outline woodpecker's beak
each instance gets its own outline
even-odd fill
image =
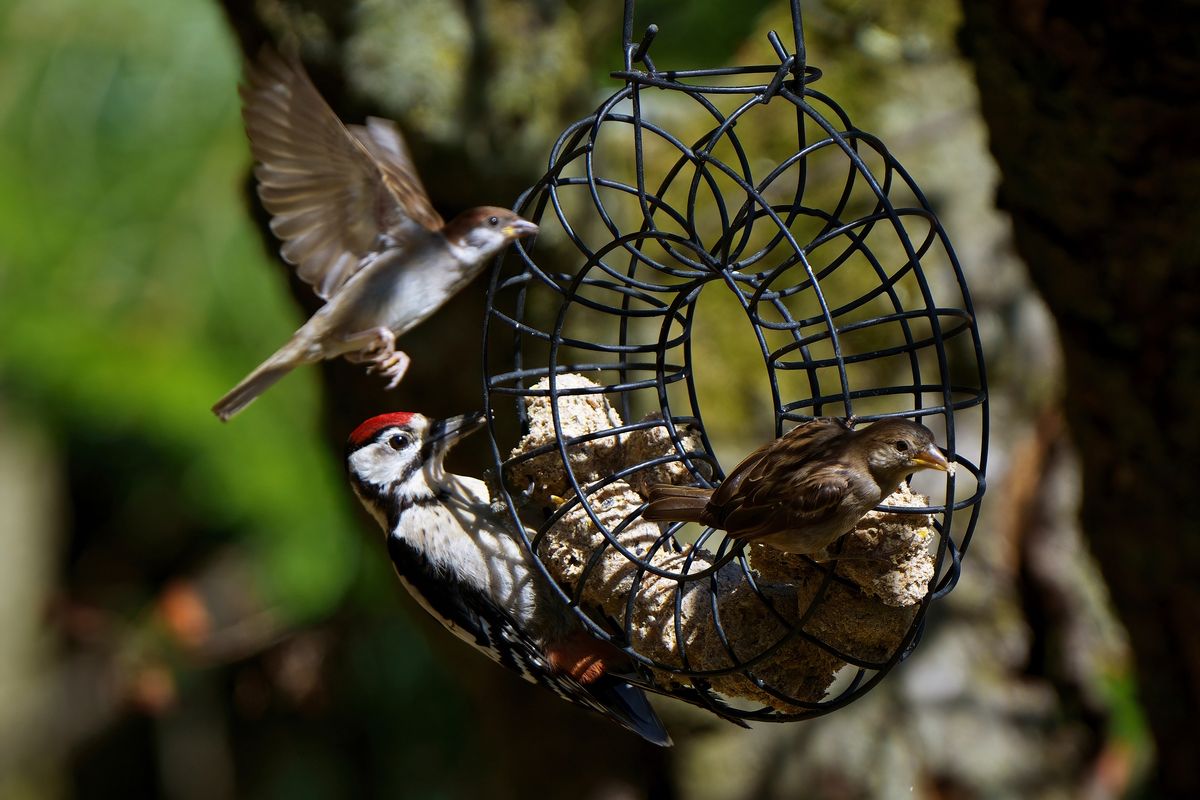
[[[480,411],[435,421],[430,424],[429,432],[426,437],[426,443],[436,451],[444,454],[460,439],[481,428],[486,418],[485,414]]]
[[[515,239],[530,236],[539,232],[539,228],[536,224],[524,219],[518,218],[517,220],[503,228],[502,232],[506,237]]]
[[[931,443],[926,450],[916,453],[912,458],[912,462],[924,468],[934,469],[945,472],[953,475],[955,471],[954,465],[950,463],[943,452],[936,445]]]

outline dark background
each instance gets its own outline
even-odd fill
[[[296,37],[321,89],[347,120],[373,113],[401,120],[437,207],[447,216],[477,202],[507,204],[539,175],[556,134],[618,87],[606,74],[620,65],[617,4],[528,0],[284,2],[9,0],[0,4],[0,597],[0,795],[7,797],[456,797],[917,798],[1185,797],[1200,794],[1195,721],[1200,705],[1200,540],[1188,511],[1200,448],[1199,156],[1192,147],[1200,88],[1200,28],[1194,3],[1093,3],[1085,14],[1058,2],[827,0],[805,4],[810,60],[858,126],[881,135],[927,192],[953,239],[973,290],[993,388],[991,488],[960,587],[935,609],[922,648],[864,700],[818,721],[741,731],[678,703],[659,706],[678,746],[660,752],[503,674],[434,627],[394,583],[376,527],[358,511],[341,475],[341,439],[365,415],[401,407],[437,415],[478,408],[482,280],[404,340],[414,368],[395,394],[344,363],[298,371],[224,428],[207,407],[294,328],[316,301],[285,277],[247,189],[249,158],[235,94],[241,56],[266,38]],[[660,23],[656,64],[685,67],[771,61],[766,30],[789,30],[783,2],[642,4],[637,25]],[[726,425],[732,452],[755,445],[757,431]],[[460,469],[479,469],[480,443],[455,455]],[[721,419],[740,420],[746,399],[727,397]]]

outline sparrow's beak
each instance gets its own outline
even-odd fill
[[[485,414],[481,412],[471,413],[435,421],[431,423],[426,439],[426,445],[443,455],[460,439],[481,428],[486,418]]]
[[[955,471],[954,465],[949,462],[945,455],[936,444],[931,443],[928,448],[913,455],[912,461],[921,467],[943,471],[953,475]]]
[[[506,237],[515,239],[530,236],[539,232],[539,228],[536,224],[524,219],[518,218],[517,220],[506,226],[501,231]]]

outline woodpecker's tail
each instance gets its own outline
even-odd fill
[[[672,741],[664,726],[651,705],[644,691],[614,675],[604,675],[586,687],[588,692],[596,702],[593,706],[606,716],[649,742],[659,746],[668,747],[672,745]]]
[[[316,359],[306,358],[303,345],[295,337],[248,375],[213,406],[212,410],[222,421],[226,421],[236,414],[290,371],[301,364],[308,363]]]
[[[650,493],[648,505],[643,514],[644,519],[651,521],[701,522],[713,490],[702,488],[660,484],[653,487]]]
[[[628,656],[613,644],[594,637],[583,630],[573,618],[566,618],[567,610],[563,608],[565,623],[574,627],[574,631],[548,644],[544,652],[548,669],[537,673],[526,673],[526,677],[546,685],[565,699],[594,710],[650,742],[660,746],[671,746],[671,740],[642,689],[635,685],[636,675],[608,671],[616,665],[631,669]]]

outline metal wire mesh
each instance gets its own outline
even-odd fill
[[[789,53],[775,33],[768,36],[778,64],[666,72],[656,68],[649,53],[657,27],[633,42],[633,2],[625,4],[624,68],[612,74],[625,84],[587,117],[569,126],[554,144],[545,176],[519,198],[516,210],[543,226],[537,241],[511,249],[491,276],[485,339],[485,401],[494,414],[490,429],[501,496],[513,518],[536,532],[526,541],[538,558],[572,513],[596,531],[595,547],[567,586],[555,565],[538,564],[589,629],[624,649],[641,666],[651,687],[734,718],[786,721],[825,713],[860,696],[917,645],[927,604],[953,589],[978,516],[987,452],[987,397],[982,352],[967,287],[947,235],[919,187],[878,138],[857,129],[834,101],[812,87],[821,71],[806,65],[798,0],[791,1],[795,52]],[[820,608],[835,593],[857,591],[834,563],[807,563],[817,576],[797,613],[782,609],[747,552],[716,532],[672,525],[635,547],[629,543],[644,504],[612,510],[611,493],[672,466],[697,485],[718,485],[723,472],[704,420],[705,388],[721,380],[695,343],[713,314],[744,316],[744,338],[763,367],[777,437],[792,423],[818,416],[909,417],[932,427],[958,466],[958,475],[926,490],[934,499],[925,506],[890,509],[900,514],[933,514],[936,541],[929,587],[883,652],[860,653],[822,634]],[[672,658],[638,645],[639,590],[656,580],[671,585],[674,618],[656,623],[674,628]],[[840,677],[806,694],[768,677],[769,664],[797,643],[817,651]],[[620,616],[589,607],[582,588],[613,553],[630,564]],[[720,666],[696,663],[681,615],[698,590],[712,596],[707,624],[725,652]],[[664,449],[594,471],[581,468],[581,452],[657,431]],[[560,469],[566,494],[547,505],[530,504],[521,470],[547,457]],[[563,420],[562,403],[601,399],[611,405],[606,425],[578,435]],[[772,633],[765,642],[743,640],[754,613],[731,622],[716,597],[747,592]],[[517,436],[529,430],[531,403],[540,400],[549,411],[554,437],[531,449],[514,453]],[[712,688],[719,677],[735,674],[755,690],[751,704]],[[781,128],[795,138],[781,145]]]

